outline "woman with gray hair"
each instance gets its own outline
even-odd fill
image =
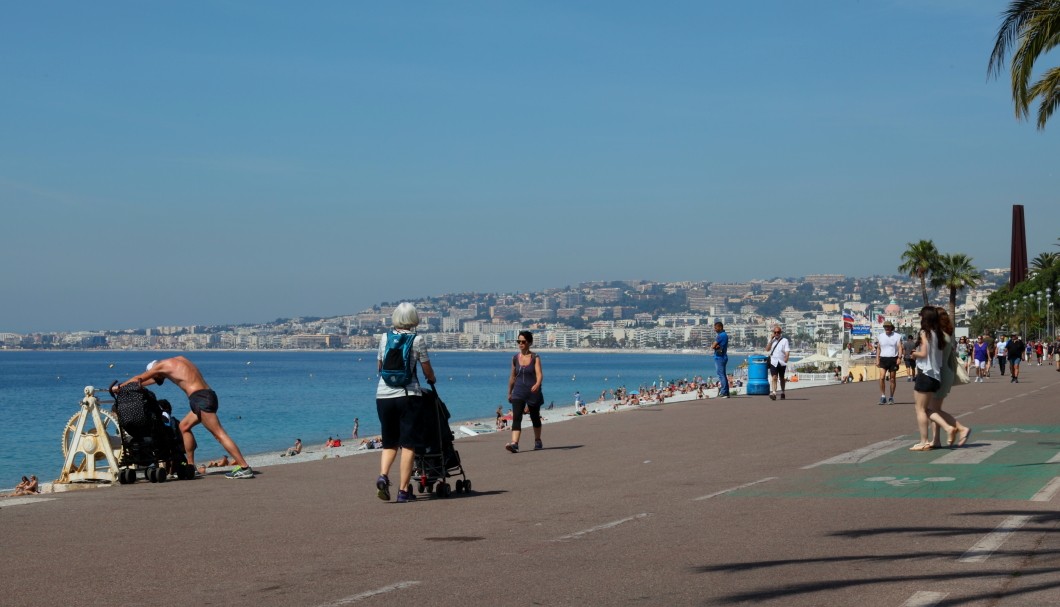
[[[416,372],[417,362],[429,384],[435,383],[435,375],[429,360],[425,339],[413,332],[420,322],[417,310],[411,303],[403,302],[396,307],[392,315],[393,329],[381,337],[377,359],[381,376],[377,387],[376,400],[381,429],[382,446],[380,475],[377,480],[377,496],[384,501],[390,501],[390,485],[389,472],[401,448],[399,488],[396,502],[403,503],[416,499],[409,485],[413,469],[416,443],[416,430],[422,393]],[[407,354],[410,358],[411,375],[403,386],[397,387],[384,380],[383,365],[389,339],[391,335],[413,340]]]

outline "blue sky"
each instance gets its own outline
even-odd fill
[[[987,62],[1005,1],[834,1],[797,2],[409,2],[5,3],[0,33],[0,196],[0,332],[271,321],[277,317],[350,314],[378,302],[451,292],[525,292],[593,280],[643,279],[727,281],[818,273],[894,274],[905,243],[931,237],[943,252],[965,252],[981,267],[1008,267],[1011,204],[1025,204],[1030,255],[1054,249],[1060,225],[1056,195],[1059,122],[1041,132],[1014,117],[1006,80],[987,79]]]

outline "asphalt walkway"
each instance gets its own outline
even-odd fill
[[[0,551],[5,573],[0,588],[5,605],[214,605],[295,606],[386,605],[554,605],[999,606],[1060,605],[1060,425],[1057,412],[1060,372],[1025,364],[1021,384],[995,375],[984,383],[955,387],[945,407],[974,429],[967,448],[916,453],[908,451],[916,433],[910,382],[898,382],[898,405],[880,406],[875,382],[791,391],[783,402],[758,396],[654,406],[619,414],[601,414],[545,427],[544,451],[504,452],[507,432],[470,437],[456,443],[474,489],[470,495],[421,499],[409,504],[384,503],[375,497],[376,456],[357,456],[265,468],[254,480],[234,481],[215,475],[192,481],[134,485],[46,496],[31,504],[0,500]]]

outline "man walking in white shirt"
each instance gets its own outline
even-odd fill
[[[780,390],[779,395],[781,400],[785,400],[786,368],[790,354],[790,344],[787,338],[783,336],[781,326],[774,325],[769,345],[767,349],[771,387],[770,400],[777,400],[777,385],[779,380]]]
[[[899,361],[903,355],[902,337],[894,331],[894,325],[888,320],[884,325],[884,332],[878,336],[879,346],[876,353],[876,364],[881,370],[879,383],[880,383],[881,396],[878,405],[894,404],[894,395],[896,388],[896,378],[899,367]],[[890,382],[890,395],[887,394],[886,385],[888,378]]]

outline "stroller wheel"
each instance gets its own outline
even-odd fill
[[[135,471],[128,468],[124,468],[119,471],[118,480],[120,484],[129,484],[135,482]]]
[[[426,487],[426,492],[429,494],[433,493],[434,489],[434,484],[428,484]]]
[[[472,480],[468,479],[464,481],[464,492],[470,495],[472,486],[471,481]]]
[[[440,497],[447,498],[450,496],[450,487],[447,483],[441,482],[438,487],[438,491],[437,492]]]
[[[168,479],[168,469],[158,468],[156,471],[156,482],[161,483],[165,483]]]
[[[456,493],[463,493],[465,488],[464,482],[462,479],[458,479],[455,483],[455,489]]]

